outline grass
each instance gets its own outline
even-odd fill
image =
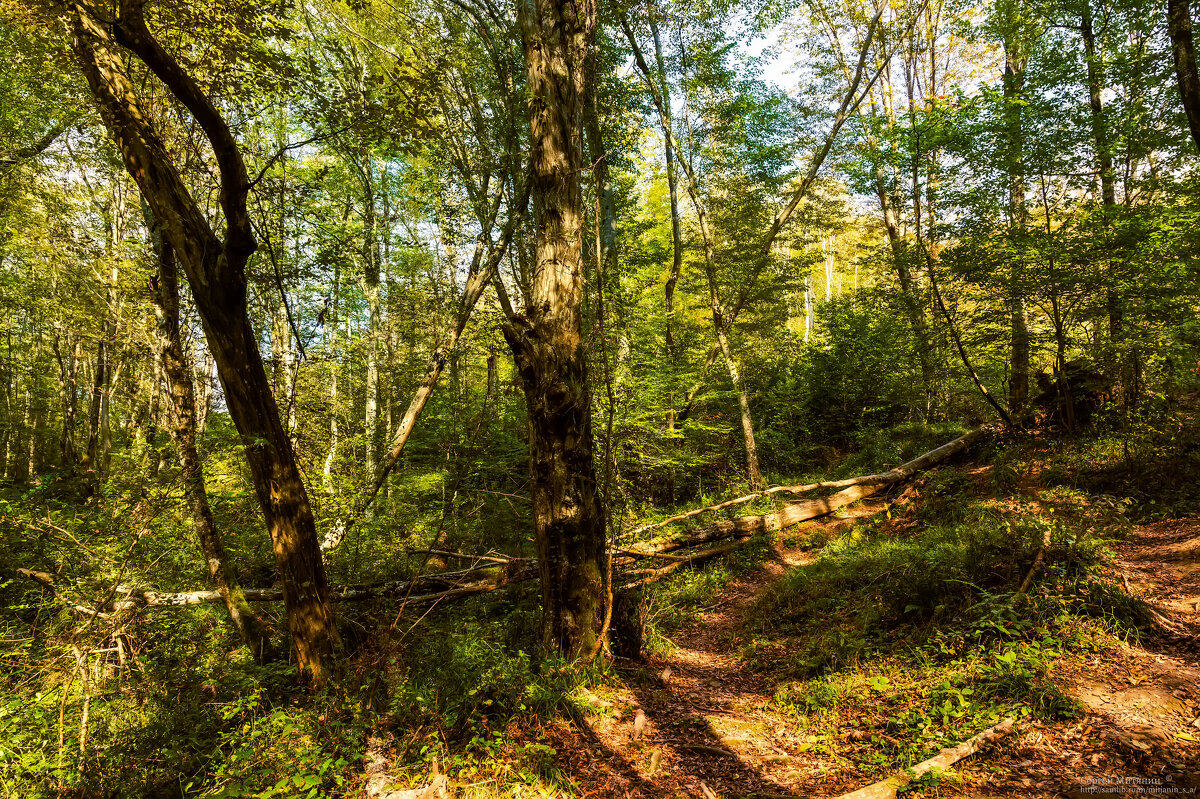
[[[1061,666],[1112,644],[1114,638],[1139,636],[1152,622],[1145,606],[1105,578],[1111,543],[1127,534],[1126,502],[1062,485],[1037,486],[1027,454],[1004,449],[993,452],[994,468],[984,476],[946,467],[928,475],[914,506],[892,518],[860,525],[827,543],[813,564],[792,570],[760,596],[744,624],[741,658],[746,667],[761,671],[775,687],[772,705],[810,735],[812,751],[875,775],[902,768],[1012,715],[1052,721],[1073,717],[1079,708],[1055,675]],[[1015,592],[1047,535],[1049,543],[1038,579],[1027,596]]]
[[[365,743],[371,734],[392,734],[393,772],[401,783],[418,784],[436,762],[453,773],[465,796],[520,792],[579,794],[564,769],[555,724],[613,711],[592,702],[623,679],[599,666],[579,670],[539,655],[537,589],[531,582],[496,598],[466,601],[447,613],[389,626],[399,608],[386,601],[341,611],[351,651],[344,672],[324,694],[301,691],[288,664],[258,665],[233,643],[220,608],[165,610],[139,616],[122,627],[123,662],[113,651],[113,627],[85,623],[25,581],[4,580],[0,590],[0,796],[353,796],[360,789]],[[905,766],[1010,714],[1054,721],[1077,712],[1058,677],[1066,664],[1150,628],[1148,609],[1104,576],[1110,545],[1125,535],[1131,519],[1186,511],[1192,499],[1171,474],[1184,472],[1195,450],[1186,435],[1148,432],[1131,447],[1115,432],[1070,443],[1034,441],[987,447],[988,472],[944,468],[923,476],[919,498],[901,513],[841,533],[784,533],[792,542],[820,548],[814,563],[790,572],[760,597],[740,634],[740,658],[773,686],[768,709],[803,733],[805,748],[835,763],[876,775]],[[66,576],[154,575],[162,588],[192,586],[198,557],[179,508],[133,487],[89,505],[54,499],[51,486],[0,500],[0,525],[13,554],[0,556],[0,566],[60,567]],[[732,581],[764,559],[766,542],[758,539],[730,556],[674,575],[643,594],[649,654],[667,654],[673,633],[718,603]],[[912,428],[882,436],[839,473],[876,471],[954,437],[956,430]],[[440,500],[419,518],[377,520],[406,532],[369,554],[373,564],[391,569],[444,522]],[[1050,541],[1039,579],[1027,596],[1014,593],[1047,534]],[[457,532],[464,550],[485,546],[484,524]],[[140,502],[165,510],[127,518],[104,510]],[[220,508],[230,526],[249,500],[235,496]],[[1148,476],[1122,483],[1130,463],[1142,465]],[[491,497],[496,518],[510,518],[509,503]],[[1150,441],[1162,443],[1171,463],[1155,461]],[[762,513],[766,502],[730,509],[729,514]],[[84,758],[79,757],[85,707],[89,714]],[[405,488],[439,499],[426,484]],[[137,537],[138,524],[149,525],[154,534]]]

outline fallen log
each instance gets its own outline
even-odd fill
[[[423,591],[409,596],[409,604],[420,604],[486,592],[537,577],[536,563],[525,559],[513,559],[503,568],[492,566],[424,576],[411,580],[401,580],[362,585],[332,586],[330,594],[332,600],[341,602],[364,601],[372,598],[402,595],[410,591]],[[121,611],[143,606],[165,607],[198,605],[224,602],[217,590],[205,590],[185,592],[164,592],[151,589],[120,585],[110,589],[115,596],[99,611]],[[247,588],[243,591],[248,602],[264,602],[283,601],[282,589]],[[47,573],[21,568],[16,570],[18,575],[35,581],[51,590],[61,599],[54,576]],[[486,579],[469,582],[456,582],[452,579],[479,575],[496,572]],[[73,609],[91,614],[98,611],[71,603],[64,599]]]
[[[714,512],[750,502],[763,497],[781,493],[800,494],[822,489],[838,488],[871,483],[889,473],[881,473],[839,480],[787,486],[777,486],[732,499],[713,505],[688,511],[657,522],[642,526],[631,531],[629,535],[634,536],[706,513]]]
[[[825,487],[848,485],[845,489],[826,497],[787,503],[781,510],[767,514],[720,521],[698,528],[686,534],[656,539],[626,547],[623,551],[631,554],[648,555],[721,539],[736,535],[747,536],[762,532],[774,532],[830,513],[880,491],[884,487],[902,481],[927,468],[943,461],[964,450],[989,432],[989,428],[979,428],[886,472],[820,484]],[[805,486],[796,486],[797,491]]]
[[[647,576],[620,586],[619,590],[625,591],[650,584],[685,566],[705,561],[734,550],[744,545],[751,539],[747,536],[738,538],[729,542],[694,554],[690,556],[675,559],[669,565],[656,569],[651,570]]]
[[[672,562],[622,587],[627,589],[652,583],[680,568],[724,554],[745,544],[754,533],[772,532],[825,515],[875,493],[884,487],[905,479],[960,452],[990,432],[981,427],[889,471],[838,481],[770,489],[753,496],[786,490],[800,491],[841,486],[849,486],[831,496],[789,503],[774,513],[717,522],[685,533],[637,543],[616,551],[623,558],[635,559],[665,556],[671,552],[732,538],[736,540],[686,556],[664,557]],[[331,600],[345,602],[408,594],[409,604],[425,604],[493,591],[537,576],[537,564],[533,559],[462,555],[455,552],[428,550],[442,556],[483,561],[487,564],[460,570],[383,583],[331,587]],[[124,585],[104,586],[115,597],[96,610],[68,602],[57,591],[53,574],[18,568],[17,574],[45,585],[76,611],[91,614],[150,606],[188,606],[225,601],[217,590],[170,592]],[[273,588],[243,588],[247,602],[282,601],[282,590]],[[685,514],[680,519],[736,503],[732,501]],[[460,582],[472,577],[485,577],[477,581]]]
[[[998,724],[955,746],[941,750],[937,755],[918,764],[904,772],[850,793],[841,795],[836,799],[895,799],[899,789],[935,769],[943,770],[978,751],[990,743],[1009,734],[1015,721],[1011,717],[1005,719]]]
[[[100,618],[107,618],[111,615],[96,608],[89,608],[70,601],[61,595],[56,588],[53,576],[47,573],[23,569],[17,569],[18,574],[39,583],[48,590],[68,608],[84,615]]]

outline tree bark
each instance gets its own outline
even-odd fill
[[[597,24],[594,0],[522,0],[517,6],[530,95],[530,180],[536,231],[536,252],[524,314],[511,314],[502,326],[524,388],[529,416],[530,485],[543,603],[542,633],[545,644],[570,656],[588,655],[594,647],[603,622],[604,517],[598,498],[592,450],[591,391],[582,334],[583,265],[582,260],[583,208],[580,175],[588,169],[583,148],[583,120],[586,91],[586,70]]]
[[[260,657],[266,652],[267,642],[261,623],[250,609],[236,577],[228,565],[224,547],[207,498],[203,468],[196,444],[195,396],[191,364],[186,361],[180,333],[178,270],[172,249],[157,230],[152,228],[152,237],[157,263],[156,290],[153,294],[157,326],[156,349],[169,389],[172,423],[168,427],[179,453],[182,482],[192,514],[193,524],[205,562],[210,581],[216,585],[238,635],[255,655]]]
[[[1173,56],[1179,90],[1194,143],[1200,150],[1200,77],[1198,73],[1193,34],[1193,27],[1188,0],[1168,0],[1167,9],[1169,33],[1172,41]]]
[[[1115,178],[1110,144],[1103,104],[1102,93],[1106,83],[1102,54],[1098,50],[1094,30],[1091,0],[1082,0],[1080,26],[1085,54],[1091,125],[1100,181],[1102,206],[1108,216],[1115,208]],[[1120,337],[1123,323],[1120,298],[1115,284],[1115,263],[1109,262],[1109,285],[1106,290],[1106,302],[1109,322],[1108,329],[1110,339],[1115,340]]]
[[[365,470],[366,479],[371,482],[377,474],[377,451],[379,439],[379,343],[382,326],[381,307],[381,268],[378,244],[378,222],[375,204],[376,200],[373,159],[369,151],[361,152],[360,175],[363,192],[363,219],[364,231],[362,255],[363,261],[363,288],[368,310],[368,325],[366,347],[366,374],[364,410]]]
[[[221,114],[192,77],[161,46],[146,27],[138,0],[121,0],[118,18],[110,26],[97,22],[81,4],[68,7],[76,56],[100,109],[101,116],[162,232],[187,276],[224,389],[226,405],[241,436],[255,488],[271,537],[284,595],[289,628],[300,671],[318,682],[325,679],[339,643],[313,515],[288,434],[282,422],[247,309],[246,262],[257,247],[246,205],[250,183],[238,145]],[[113,39],[146,64],[191,115],[210,142],[219,174],[218,197],[226,227],[224,241],[213,230],[204,211],[189,192],[138,98]]]
[[[1023,50],[1019,29],[1019,19],[1010,19],[1005,40],[1005,66],[1003,76],[1004,108],[1006,135],[1006,164],[1009,180],[1010,257],[1011,261],[1010,292],[1011,324],[1008,410],[1018,418],[1027,402],[1029,389],[1030,343],[1024,286],[1024,264],[1021,249],[1027,219],[1024,156],[1023,101],[1027,56]]]
[[[683,250],[683,238],[678,196],[678,181],[671,142],[664,137],[664,151],[666,175],[669,192],[672,236],[672,263],[664,289],[664,297],[666,316],[665,342],[669,358],[677,358],[674,337],[674,294],[676,285],[682,270]],[[654,42],[657,73],[661,94],[665,101],[663,109],[664,123],[669,129],[672,125],[669,88],[658,27],[653,13],[649,19]]]

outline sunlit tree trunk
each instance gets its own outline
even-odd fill
[[[381,306],[381,272],[373,156],[368,151],[362,153],[359,166],[363,195],[363,244],[362,248],[363,270],[363,290],[368,312],[368,325],[366,339],[366,371],[364,416],[365,476],[369,486],[378,471],[377,452],[379,441],[379,344],[382,327]]]
[[[1094,20],[1091,0],[1082,0],[1080,19],[1080,30],[1084,45],[1093,144],[1098,166],[1102,205],[1108,214],[1116,208],[1115,189],[1115,178],[1111,148],[1103,103],[1102,93],[1106,83],[1103,55],[1098,48],[1094,28]],[[1109,285],[1106,291],[1109,337],[1114,341],[1120,337],[1122,326],[1122,315],[1120,299],[1116,286],[1112,284],[1115,278],[1115,263],[1110,262],[1109,273]]]
[[[297,663],[303,673],[318,681],[325,680],[339,642],[313,515],[288,433],[282,422],[247,309],[246,263],[257,247],[246,205],[250,182],[238,145],[220,112],[192,77],[166,52],[146,27],[142,5],[135,0],[122,0],[116,21],[100,23],[78,4],[67,9],[76,56],[109,132],[155,220],[187,276],[224,389],[225,404],[241,436],[252,479],[271,537]],[[219,175],[218,196],[226,229],[223,241],[212,230],[205,212],[192,196],[142,106],[112,37],[147,66],[174,97],[184,105],[210,143]]]
[[[1011,266],[1010,285],[1010,359],[1008,409],[1015,416],[1019,416],[1027,402],[1029,389],[1030,345],[1024,283],[1024,256],[1022,250],[1027,223],[1024,149],[1023,97],[1027,59],[1022,38],[1019,0],[1009,0],[1001,9],[1007,13],[1005,39],[1005,64],[1002,82],[1004,95],[1005,145],[1005,159],[1008,175]]]
[[[28,482],[32,484],[38,481],[38,476],[40,472],[39,450],[38,443],[39,438],[38,433],[41,422],[41,415],[39,406],[31,399],[30,421],[28,427],[29,435],[26,467]]]
[[[543,639],[547,645],[573,657],[592,652],[603,622],[604,518],[598,499],[592,447],[591,392],[582,333],[583,268],[582,259],[583,209],[580,175],[588,169],[583,144],[586,69],[595,32],[596,8],[592,0],[522,0],[517,6],[528,79],[531,192],[537,233],[536,252],[524,312],[510,315],[503,328],[522,381],[528,409],[531,483],[530,487],[543,601]]]
[[[213,392],[218,378],[216,372],[216,365],[211,353],[204,348],[201,342],[197,342],[197,348],[199,352],[199,360],[201,368],[199,372],[200,377],[196,393],[196,418],[197,434],[203,435],[207,426],[208,417],[211,411]]]
[[[678,180],[673,150],[670,142],[664,135],[664,154],[670,206],[672,238],[672,261],[664,289],[666,320],[665,341],[669,357],[675,360],[678,356],[674,339],[675,311],[674,296],[676,285],[682,270],[683,252],[683,239],[678,194]],[[670,92],[657,22],[651,13],[650,22],[654,43],[657,74],[661,94],[664,99],[663,110],[666,125],[669,129],[673,124],[670,102]],[[674,422],[670,418],[669,427]]]
[[[335,266],[332,288],[328,307],[322,314],[328,347],[330,354],[329,426],[330,438],[329,448],[322,469],[326,492],[330,494],[338,493],[332,478],[333,465],[336,459],[339,442],[338,412],[340,365],[338,361],[337,320],[338,316],[340,285],[340,270]]]

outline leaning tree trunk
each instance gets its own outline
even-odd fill
[[[153,294],[156,311],[157,330],[156,349],[169,389],[171,412],[170,433],[179,453],[182,482],[192,514],[193,524],[205,561],[209,578],[217,587],[240,637],[257,657],[265,653],[267,642],[261,623],[251,610],[233,572],[229,567],[223,545],[207,498],[203,468],[196,444],[195,396],[191,365],[185,361],[179,325],[178,269],[170,244],[155,230],[152,234],[157,263],[157,289]]]
[[[704,246],[704,268],[710,295],[710,306],[718,354],[723,356],[738,401],[745,448],[749,484],[755,491],[764,487],[757,455],[756,439],[749,402],[729,339],[729,333],[741,306],[740,300],[728,314],[722,304],[716,271],[716,255],[713,234],[709,226],[707,211],[690,161],[679,147],[675,139],[667,108],[667,100],[660,91],[659,83],[650,69],[627,20],[622,16],[620,23],[633,50],[636,63],[650,91],[667,147],[674,149],[687,181],[687,188],[695,210]],[[765,248],[769,249],[771,239],[769,235]]]
[[[547,645],[571,656],[590,654],[603,625],[604,518],[598,497],[592,450],[591,395],[582,331],[583,264],[582,259],[583,207],[580,174],[588,168],[582,140],[586,65],[596,26],[596,8],[593,0],[521,0],[517,8],[530,92],[530,182],[537,234],[536,255],[525,312],[509,316],[503,328],[521,379],[528,407],[531,493],[543,602],[542,635]]]
[[[931,354],[931,339],[922,301],[920,288],[910,269],[909,254],[904,245],[884,172],[882,153],[875,154],[875,187],[901,292],[901,299],[914,336],[921,372],[926,404],[925,415],[927,419],[931,413],[934,391],[934,370]],[[811,327],[811,287],[806,286],[806,337]]]
[[[1193,34],[1193,27],[1188,0],[1167,0],[1168,25],[1173,47],[1173,55],[1179,90],[1194,142],[1200,149],[1200,77],[1198,73]]]
[[[100,23],[81,5],[71,5],[66,13],[74,35],[74,51],[108,130],[159,227],[186,274],[224,390],[225,403],[241,437],[256,492],[270,533],[283,590],[288,623],[300,671],[318,682],[325,679],[339,643],[313,514],[288,433],[284,428],[248,313],[246,263],[257,247],[246,205],[250,182],[238,144],[223,117],[190,74],[166,52],[147,28],[139,0],[121,0],[117,21]],[[134,53],[187,109],[209,141],[219,173],[218,196],[226,228],[224,241],[215,234],[204,211],[189,191],[140,101],[115,43]]]

